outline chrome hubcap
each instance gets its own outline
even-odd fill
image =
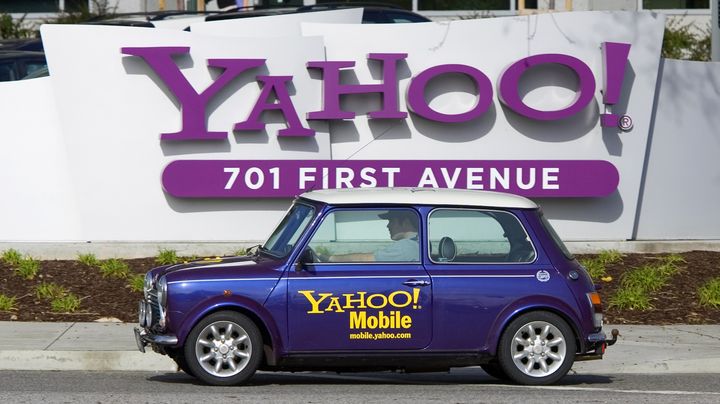
[[[209,325],[202,330],[195,344],[195,353],[200,366],[208,373],[217,377],[230,377],[236,375],[246,367],[252,352],[252,345],[246,331],[236,323],[227,321],[218,321]]]
[[[515,366],[525,374],[534,377],[544,377],[552,374],[559,369],[565,360],[567,348],[565,338],[558,328],[551,324],[543,321],[534,321],[523,326],[516,332],[513,338],[511,352]]]

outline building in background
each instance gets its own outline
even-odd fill
[[[710,0],[383,0],[384,3],[393,4],[418,12],[435,20],[504,16],[539,12],[560,11],[629,11],[652,10],[683,19],[683,23],[692,22],[700,29],[704,29],[710,22]],[[282,7],[318,4],[338,1],[314,0],[240,0],[211,0],[203,2],[195,0],[4,0],[0,4],[0,13],[17,14],[18,18],[27,13],[27,21],[46,19],[63,12],[73,12],[84,8],[95,9],[99,6],[118,13],[129,13],[204,9],[210,11],[219,10],[241,4],[245,6]]]

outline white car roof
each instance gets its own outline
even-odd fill
[[[487,191],[451,189],[417,188],[355,188],[351,189],[333,189],[310,191],[299,196],[311,200],[335,205],[354,204],[413,204],[439,206],[453,205],[458,206],[470,206],[504,208],[537,209],[538,205],[526,198],[512,194]]]

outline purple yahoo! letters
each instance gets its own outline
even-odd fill
[[[545,121],[567,118],[579,112],[588,105],[594,97],[595,81],[591,69],[580,60],[569,55],[557,54],[541,54],[527,57],[515,62],[504,71],[499,82],[499,98],[505,105],[520,115],[533,119]],[[531,68],[542,64],[559,64],[570,68],[577,76],[579,84],[573,104],[563,109],[552,111],[543,111],[534,109],[528,106],[523,102],[518,93],[518,84],[522,75]]]
[[[343,111],[340,107],[340,95],[347,94],[370,93],[381,93],[383,97],[383,108],[379,111],[373,111],[368,113],[369,118],[394,119],[401,119],[407,117],[407,113],[399,110],[398,93],[397,62],[407,57],[407,53],[372,53],[368,55],[368,59],[379,60],[383,62],[383,82],[379,84],[368,84],[346,85],[340,84],[340,69],[354,67],[355,63],[351,61],[314,61],[306,63],[308,68],[317,68],[323,70],[323,110],[308,113],[308,119],[351,119],[355,117],[355,112]]]
[[[292,76],[257,76],[257,80],[263,83],[261,93],[247,120],[234,125],[234,130],[239,131],[263,130],[266,124],[260,121],[260,116],[263,111],[276,109],[282,111],[285,117],[287,124],[287,128],[279,130],[278,136],[313,136],[316,131],[303,127],[288,93],[287,88],[285,83],[292,80]],[[267,102],[273,89],[279,102],[275,103]]]
[[[425,70],[413,78],[408,88],[408,98],[407,96],[408,107],[416,114],[428,119],[440,122],[453,123],[465,122],[476,118],[485,113],[492,103],[493,92],[491,81],[486,75],[476,68],[470,66],[459,64],[447,64],[432,67]],[[447,73],[460,73],[465,75],[472,79],[475,83],[478,94],[478,102],[471,110],[463,113],[455,114],[445,114],[432,110],[425,100],[424,91],[429,81],[434,77]]]
[[[231,81],[246,70],[264,65],[265,59],[208,59],[208,66],[224,68],[223,73],[206,89],[202,93],[198,94],[182,73],[172,59],[173,55],[189,54],[189,47],[125,47],[121,49],[123,54],[132,55],[143,58],[165,83],[181,105],[182,121],[182,129],[178,132],[161,134],[161,140],[194,140],[227,139],[227,132],[211,132],[207,129],[205,119],[207,104],[217,93]]]

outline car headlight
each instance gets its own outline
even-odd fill
[[[167,301],[167,281],[165,276],[164,276],[159,279],[157,283],[157,287],[158,301],[161,306],[166,307]]]
[[[147,272],[145,276],[144,281],[144,294],[146,298],[151,290],[152,290],[152,282],[153,278],[151,272]]]

